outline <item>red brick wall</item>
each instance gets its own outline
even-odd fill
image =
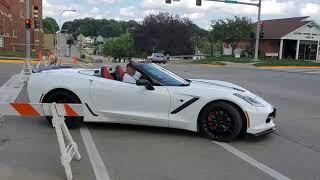
[[[13,51],[24,52],[25,50],[25,41],[26,37],[24,21],[25,19],[25,2],[21,2],[20,0],[6,0],[7,3],[9,7],[7,11],[8,11],[8,13],[12,14],[12,21],[8,24],[12,24],[10,25],[6,25],[6,28],[8,28],[10,33],[11,38],[11,42],[9,43],[6,42],[7,47],[3,50],[9,51],[7,50]],[[31,45],[31,49],[35,49],[36,51],[37,52],[43,49],[43,33],[41,29],[37,31],[35,31],[32,27],[31,32],[31,44],[35,44],[36,45]],[[30,11],[31,17],[32,19],[33,10],[33,6],[36,5],[39,7],[39,16],[40,24],[42,24],[42,0],[30,0]],[[13,37],[13,31],[15,35],[15,37]],[[1,3],[0,4],[0,8],[2,8]],[[0,13],[0,19],[1,17],[1,11]],[[0,1],[4,1],[5,0],[0,0]]]
[[[280,45],[280,40],[272,40],[262,39],[264,40],[260,40],[259,53],[260,56],[264,56],[266,52],[267,53],[279,53]]]
[[[0,35],[2,39],[3,37],[4,43],[4,47],[0,47],[0,51],[10,51],[12,47],[11,45],[12,41],[12,17],[10,17],[10,7],[6,0],[0,0]]]
[[[262,39],[261,41],[260,39],[259,50],[259,56],[263,57],[265,54],[266,53],[279,53],[280,45],[280,40],[274,40]],[[237,48],[244,50],[252,47],[252,42],[250,41],[247,42],[243,41],[238,44]],[[223,44],[224,48],[228,48],[227,44],[225,43]],[[253,43],[253,48],[255,45],[255,40]],[[229,47],[230,49],[230,46]]]

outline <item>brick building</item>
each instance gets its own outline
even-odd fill
[[[25,0],[0,0],[0,51],[8,51],[25,52],[25,41],[26,37],[24,19],[25,21]],[[30,0],[30,9],[31,21],[33,26],[31,29],[31,49],[36,52],[43,50],[43,32],[41,28],[42,22],[42,0]],[[38,25],[34,26],[34,20],[36,20],[37,24]]]
[[[259,51],[259,56],[262,57],[269,53],[278,54],[278,58],[281,59],[285,58],[290,59],[295,59],[316,60],[320,61],[320,26],[316,22],[312,20],[308,17],[293,17],[295,18],[275,19],[262,21],[264,28],[264,37],[260,40]],[[244,43],[246,42],[239,43],[238,49],[254,48],[255,38],[250,42]],[[225,54],[230,53],[229,47],[225,46],[224,48]]]

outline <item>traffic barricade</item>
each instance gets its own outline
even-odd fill
[[[33,117],[48,116],[52,116],[52,124],[55,129],[61,154],[61,162],[66,172],[67,180],[71,180],[73,175],[72,174],[70,163],[73,159],[80,160],[81,156],[78,150],[78,146],[71,136],[70,132],[65,123],[65,117],[83,117],[84,115],[83,108],[83,104],[59,104],[53,103],[49,104],[45,103],[38,103],[34,104],[28,103],[0,103],[0,116],[14,116]]]

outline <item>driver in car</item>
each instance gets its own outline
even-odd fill
[[[129,83],[136,84],[136,82],[141,76],[142,75],[138,72],[136,70],[133,66],[132,63],[128,63],[130,64],[127,64],[126,68],[126,72],[123,77],[123,82]]]

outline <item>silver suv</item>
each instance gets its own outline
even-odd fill
[[[167,58],[165,57],[163,53],[151,53],[153,54],[146,59],[153,61],[151,62],[156,63],[164,63],[164,65],[167,61]]]

